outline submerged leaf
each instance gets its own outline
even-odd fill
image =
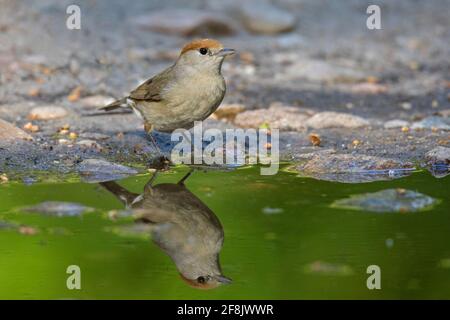
[[[64,216],[78,216],[84,213],[91,212],[95,209],[76,203],[65,202],[53,201],[46,201],[34,206],[26,207],[20,209],[23,211],[33,213],[39,213],[45,215],[61,217]]]
[[[285,211],[281,208],[264,207],[262,210],[263,213],[267,215],[271,215],[283,213],[281,212]]]
[[[450,269],[450,258],[444,258],[439,261],[439,267],[445,269]]]
[[[39,229],[38,229],[34,227],[22,225],[22,226],[19,227],[18,230],[19,233],[25,235],[35,235],[39,233]]]
[[[436,199],[420,193],[409,190],[401,189],[389,189],[378,191],[378,192],[353,195],[348,198],[337,200],[330,207],[378,212],[399,212],[403,213],[408,212],[414,212],[429,209],[438,202]]]
[[[18,225],[17,224],[6,221],[1,221],[0,219],[0,230],[12,230],[17,229]]]
[[[351,267],[347,265],[343,264],[338,264],[330,263],[322,261],[316,261],[309,264],[304,267],[304,272],[306,273],[319,274],[331,276],[345,276],[352,275],[353,271]]]

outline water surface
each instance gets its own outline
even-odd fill
[[[37,183],[30,185],[11,183],[0,185],[0,298],[27,299],[107,299],[124,298],[155,299],[276,299],[355,298],[359,299],[396,298],[450,298],[450,210],[449,201],[450,177],[437,179],[424,172],[416,173],[408,177],[390,181],[355,184],[336,183],[297,177],[294,173],[282,172],[275,176],[259,176],[259,168],[244,168],[229,172],[209,171],[195,171],[185,182],[186,189],[199,199],[217,218],[223,228],[225,239],[220,254],[220,262],[223,274],[232,279],[233,283],[210,290],[198,290],[187,285],[181,278],[173,260],[143,232],[136,235],[118,232],[120,226],[134,224],[131,218],[110,219],[107,212],[124,209],[123,201],[100,184],[74,183]],[[351,195],[378,191],[392,188],[402,188],[419,192],[440,200],[432,209],[418,212],[384,213],[331,208],[333,202]],[[35,205],[45,201],[61,201],[81,204],[96,209],[80,216],[67,216],[61,217],[26,212],[20,208]],[[82,290],[67,290],[66,285],[66,267],[74,264],[80,266],[82,274]],[[117,181],[118,185],[132,193],[141,194],[150,176],[145,175]],[[381,290],[368,290],[366,286],[366,267],[377,264],[381,269]],[[153,184],[170,183],[175,184],[189,169],[181,168],[158,175]]]

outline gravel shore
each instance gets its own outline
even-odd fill
[[[145,168],[156,153],[144,132],[142,122],[133,114],[118,114],[102,116],[88,116],[113,99],[123,96],[140,83],[173,63],[181,46],[192,39],[206,36],[220,39],[225,45],[238,49],[238,54],[224,63],[223,70],[228,89],[224,102],[217,112],[205,122],[205,126],[223,128],[279,128],[281,160],[294,163],[291,169],[305,176],[341,182],[360,182],[378,179],[346,177],[350,173],[384,172],[386,179],[398,177],[403,170],[426,167],[438,177],[449,174],[450,152],[450,32],[448,17],[450,2],[443,0],[421,1],[381,1],[382,30],[367,30],[366,23],[368,1],[340,1],[286,0],[269,2],[241,1],[133,1],[132,5],[122,1],[80,1],[82,30],[66,29],[66,7],[74,1],[0,1],[0,173],[6,175],[22,172],[48,171],[70,174],[79,172],[80,164],[89,159],[106,160],[111,163]],[[171,148],[170,135],[156,133],[156,138],[163,152],[168,154]]]

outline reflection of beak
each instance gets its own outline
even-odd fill
[[[218,56],[226,56],[231,55],[235,53],[235,50],[233,49],[228,48],[224,48],[222,49],[215,54]]]
[[[222,275],[217,275],[219,276],[214,276],[215,279],[219,282],[223,284],[230,284],[232,283],[232,279],[226,277]]]

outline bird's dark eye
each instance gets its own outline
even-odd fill
[[[208,49],[206,48],[200,48],[199,50],[200,54],[205,55],[208,53]]]
[[[204,284],[206,281],[205,277],[201,276],[197,278],[197,282],[201,284]]]

